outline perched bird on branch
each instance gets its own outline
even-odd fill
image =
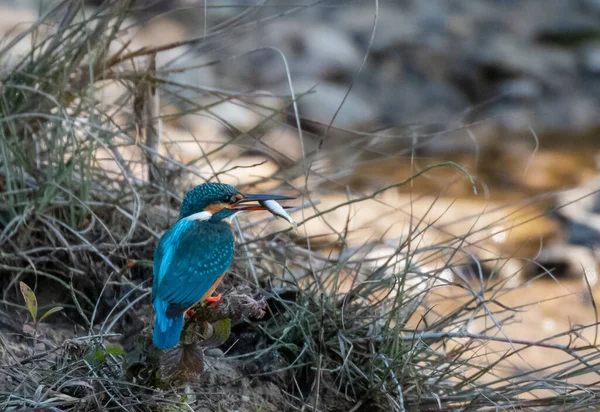
[[[234,233],[229,220],[239,212],[263,210],[267,210],[293,223],[291,219],[275,201],[279,200],[294,199],[290,197],[264,194],[244,194],[229,185],[218,183],[206,183],[198,186],[187,193],[182,204],[178,222],[162,236],[154,255],[154,278],[152,292],[153,303],[156,314],[153,336],[153,343],[157,348],[166,349],[178,344],[184,324],[184,312],[199,301],[217,302],[220,296],[211,297],[232,262],[234,253]]]

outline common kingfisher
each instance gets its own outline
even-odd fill
[[[234,215],[242,211],[268,210],[267,205],[277,200],[294,199],[290,197],[262,194],[244,194],[230,185],[218,183],[203,183],[187,193],[181,206],[179,219],[175,225],[162,236],[155,251],[153,267],[154,277],[152,291],[153,304],[156,314],[153,336],[153,344],[160,349],[172,348],[179,342],[184,323],[184,312],[198,302],[209,298],[221,281],[233,260],[234,250],[234,235],[230,220]]]

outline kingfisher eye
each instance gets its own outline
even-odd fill
[[[238,200],[238,198],[234,195],[231,196],[227,195],[225,196],[224,196],[223,200],[225,203],[229,203],[232,204],[237,202]]]

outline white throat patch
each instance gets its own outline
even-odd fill
[[[205,221],[209,220],[212,216],[212,215],[213,214],[208,211],[203,211],[191,215],[186,217],[185,219],[188,220],[193,221],[197,220],[198,221]]]

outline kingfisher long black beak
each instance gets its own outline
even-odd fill
[[[235,203],[231,204],[228,208],[242,211],[265,210],[270,210],[262,203],[270,200],[278,201],[296,199],[293,197],[286,196],[267,194],[244,194],[242,198]],[[255,202],[257,203],[247,204],[250,202]]]

